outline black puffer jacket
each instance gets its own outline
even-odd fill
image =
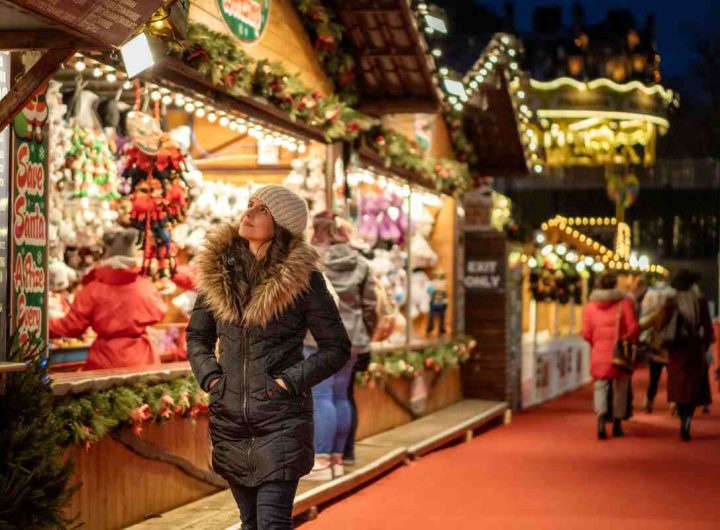
[[[334,301],[328,291],[322,274],[317,270],[318,256],[314,249],[302,241],[296,241],[282,264],[269,271],[267,279],[253,290],[247,303],[243,304],[238,295],[241,289],[236,269],[237,253],[242,251],[236,226],[225,225],[209,236],[203,251],[197,260],[199,296],[187,330],[188,356],[195,376],[204,391],[215,377],[221,378],[210,392],[210,432],[213,445],[212,461],[214,470],[230,482],[254,487],[266,481],[297,479],[311,471],[314,459],[312,387],[342,368],[350,357],[350,343]],[[317,353],[303,361],[303,339],[309,329],[319,345]],[[287,384],[288,391],[283,390],[273,379],[280,377]],[[218,338],[220,355],[218,363],[215,353]]]

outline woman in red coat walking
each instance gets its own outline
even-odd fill
[[[668,400],[676,403],[681,423],[680,436],[683,441],[691,441],[690,429],[695,407],[708,405],[712,402],[709,379],[709,369],[706,352],[715,339],[708,303],[701,294],[697,286],[700,276],[686,269],[680,269],[671,284],[677,293],[666,301],[656,323],[656,329],[669,352],[668,375]],[[674,325],[673,329],[667,328]]]
[[[605,428],[605,418],[608,411],[607,398],[612,384],[613,393],[613,436],[619,437],[624,435],[621,422],[625,416],[630,385],[630,375],[614,366],[612,360],[618,340],[627,340],[633,342],[637,339],[639,329],[632,299],[617,288],[618,278],[614,273],[607,273],[600,277],[597,285],[583,311],[583,325],[582,332],[584,339],[591,344],[591,372],[594,382],[594,406],[598,419],[598,439],[607,439]]]
[[[167,308],[156,288],[150,280],[139,275],[135,267],[135,241],[138,233],[134,228],[105,234],[103,239],[106,246],[106,257],[98,266],[83,277],[82,286],[75,298],[68,314],[64,317],[50,320],[50,338],[71,337],[81,337],[90,326],[98,334],[90,349],[85,370],[160,364],[160,360],[146,332],[147,326],[155,324],[163,318]]]

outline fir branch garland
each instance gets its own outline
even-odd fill
[[[477,355],[475,341],[468,337],[462,337],[453,341],[437,346],[415,351],[399,350],[394,352],[380,354],[372,353],[368,370],[357,374],[356,381],[361,384],[373,387],[381,380],[401,378],[411,380],[418,375],[426,371],[431,371],[439,373],[446,368],[456,366],[470,359],[473,354]]]
[[[169,43],[171,51],[211,80],[214,85],[221,87],[232,95],[246,95],[259,97],[288,113],[292,120],[300,120],[323,129],[327,141],[354,140],[361,131],[371,126],[374,120],[367,116],[351,109],[349,104],[335,95],[323,96],[306,88],[297,75],[289,73],[281,63],[262,60],[256,62],[243,51],[233,39],[201,24],[190,24],[186,40]]]
[[[154,384],[141,383],[136,385],[122,386],[101,391],[93,391],[78,395],[58,398],[55,405],[55,414],[63,422],[64,430],[63,445],[82,443],[88,448],[115,429],[132,425],[135,433],[140,433],[145,422],[161,422],[176,416],[193,418],[208,411],[208,395],[200,389],[192,376],[184,376],[172,381]]]
[[[395,165],[408,169],[431,180],[439,192],[457,195],[470,187],[471,181],[466,164],[444,159],[436,160],[426,156],[416,144],[400,134],[375,125],[376,120],[352,108],[346,95],[342,93],[325,96],[306,88],[296,74],[289,73],[281,63],[262,60],[255,62],[229,37],[214,31],[201,24],[191,24],[185,41],[170,43],[171,50],[218,86],[233,95],[250,95],[261,98],[287,113],[292,120],[300,120],[323,129],[327,141],[353,141],[363,134],[368,140],[368,144],[384,158],[388,166]],[[311,0],[301,2],[308,13],[315,13],[319,2]],[[323,19],[327,14],[319,16]]]
[[[356,70],[356,63],[352,54],[348,49],[343,26],[337,22],[335,13],[320,0],[294,0],[293,4],[313,44],[319,63],[332,82],[335,91],[343,102],[351,106],[357,104],[359,91]]]
[[[467,164],[447,159],[435,159],[425,156],[420,147],[402,134],[377,126],[364,133],[367,139],[367,144],[382,156],[387,167],[396,166],[404,168],[423,176],[433,182],[437,190],[448,195],[458,195],[470,188],[471,180]]]

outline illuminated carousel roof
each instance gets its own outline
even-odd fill
[[[673,92],[659,85],[648,86],[636,81],[621,84],[604,78],[583,82],[570,78],[561,78],[546,82],[529,80],[529,105],[535,110],[537,121],[527,125],[523,133],[537,142],[545,164],[548,168],[575,166],[598,166],[615,164],[651,166],[654,162],[657,138],[665,134],[670,127],[667,116],[669,108],[679,105],[679,99]]]

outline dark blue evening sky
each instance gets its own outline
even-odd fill
[[[646,14],[651,11],[656,14],[656,38],[662,61],[662,71],[666,77],[685,74],[694,46],[695,35],[720,32],[720,0],[634,0],[630,1],[612,0],[588,0],[581,2],[585,9],[587,23],[594,23],[603,19],[609,8],[631,8],[640,27],[644,27]],[[533,9],[537,6],[554,5],[562,5],[566,23],[570,20],[573,0],[516,0],[514,4],[516,13],[516,23],[522,31],[531,29]],[[506,0],[483,0],[476,3],[487,5],[499,12]]]

